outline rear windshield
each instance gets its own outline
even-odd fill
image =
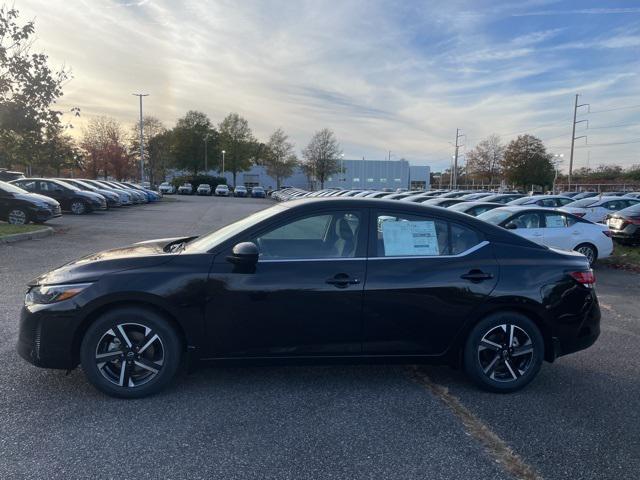
[[[513,212],[506,210],[494,209],[479,215],[478,218],[492,224],[497,225],[501,223],[513,214]]]
[[[599,200],[596,198],[585,198],[587,199],[583,199],[572,202],[564,206],[567,207],[571,207],[584,208],[597,202]]]

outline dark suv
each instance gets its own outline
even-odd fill
[[[12,224],[19,225],[26,224],[30,222],[38,223],[42,223],[54,217],[59,217],[61,214],[61,208],[59,203],[51,198],[36,194],[30,193],[14,185],[0,181],[0,219]]]
[[[60,203],[63,210],[79,215],[91,212],[95,210],[107,210],[107,204],[105,198],[101,195],[91,192],[83,191],[76,187],[65,182],[51,179],[30,178],[26,178],[9,182],[31,193],[37,193],[52,198]]]

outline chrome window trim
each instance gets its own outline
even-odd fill
[[[489,241],[485,240],[461,253],[454,255],[443,255],[421,256],[399,256],[377,257],[337,257],[315,258],[274,259],[259,259],[258,263],[271,263],[294,262],[312,262],[343,261],[352,261],[375,260],[386,260],[409,259],[424,259],[447,258],[458,258],[466,256],[484,247],[490,243]]]
[[[465,251],[458,254],[452,255],[442,255],[420,256],[395,256],[373,257],[369,257],[369,260],[378,260],[401,259],[422,259],[445,258],[458,258],[466,256],[484,247],[490,243],[489,241],[485,240],[470,248]]]

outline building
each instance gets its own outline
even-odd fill
[[[334,174],[325,180],[324,188],[360,189],[375,190],[390,189],[395,190],[399,188],[410,189],[430,189],[430,166],[411,166],[407,160],[351,160],[345,159],[340,161],[342,172]],[[264,166],[254,166],[249,170],[237,173],[236,181],[238,185],[252,186],[260,185],[266,188],[276,188],[276,180],[268,175]],[[310,181],[300,168],[296,168],[291,176],[281,182],[283,186],[296,187],[306,189],[311,189]],[[233,185],[233,175],[226,171],[224,175],[229,185]],[[207,173],[216,176],[222,176],[219,172],[212,170]],[[175,172],[171,177],[178,176],[181,172]],[[320,188],[318,183],[315,188]]]

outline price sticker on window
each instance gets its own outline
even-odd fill
[[[382,233],[384,245],[385,256],[434,256],[439,255],[439,248],[435,225],[435,221],[399,221],[387,220],[382,223]]]

